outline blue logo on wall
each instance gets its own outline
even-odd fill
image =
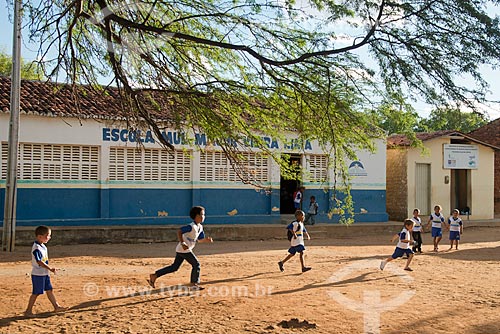
[[[367,173],[364,168],[363,164],[359,161],[353,161],[349,166],[348,170],[350,175],[353,176],[367,176]]]

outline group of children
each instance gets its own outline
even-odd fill
[[[398,243],[394,252],[391,256],[386,259],[381,261],[379,269],[383,270],[388,262],[403,256],[407,256],[407,261],[404,270],[411,271],[410,264],[413,258],[415,252],[422,253],[421,244],[422,246],[422,236],[423,228],[421,218],[419,217],[420,209],[413,209],[413,218],[404,220],[404,226],[400,233],[393,236],[391,243],[398,239]],[[463,223],[459,215],[460,213],[458,209],[454,209],[447,222],[441,212],[442,209],[440,205],[436,205],[433,212],[430,216],[427,225],[427,229],[431,224],[431,234],[433,238],[434,252],[438,252],[438,247],[442,237],[443,224],[449,230],[450,250],[452,250],[454,245],[458,251],[460,236],[463,232]],[[410,232],[412,232],[412,236],[410,238]],[[410,249],[410,244],[413,247]]]
[[[150,274],[147,282],[153,289],[157,279],[162,276],[177,271],[185,259],[192,267],[190,279],[191,289],[198,290],[204,289],[200,285],[200,264],[193,251],[197,242],[207,242],[212,243],[214,239],[205,236],[202,224],[205,219],[205,208],[201,206],[196,206],[190,209],[191,223],[180,228],[177,233],[179,243],[176,248],[176,255],[173,263]],[[51,229],[46,226],[38,226],[35,231],[36,239],[32,247],[32,271],[31,276],[33,289],[25,312],[25,316],[32,316],[35,302],[39,295],[46,293],[56,312],[67,310],[58,303],[53,293],[49,272],[56,273],[57,269],[49,266],[47,244],[51,237]],[[394,236],[391,241],[399,240],[393,255],[381,262],[380,267],[382,271],[387,263],[406,254],[408,259],[404,270],[413,271],[409,266],[416,251],[421,252],[422,239],[421,234],[423,225],[419,216],[419,209],[414,209],[412,219],[406,219],[402,231]],[[304,253],[305,249],[304,236],[310,241],[310,236],[305,227],[306,214],[300,209],[295,211],[295,220],[287,226],[290,236],[290,246],[287,257],[278,262],[279,270],[283,272],[285,263],[298,253],[300,257],[301,271],[306,272],[312,269],[305,265]],[[432,223],[432,236],[434,240],[434,251],[438,252],[438,245],[442,237],[442,228],[445,220],[441,213],[441,207],[437,205],[430,217],[428,225]],[[455,209],[446,226],[450,231],[450,250],[455,243],[456,250],[464,227],[459,216],[459,211]],[[317,213],[317,205],[314,196],[311,196],[311,206],[314,210],[313,216]],[[412,232],[413,240],[411,240],[410,232]]]

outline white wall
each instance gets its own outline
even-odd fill
[[[415,169],[416,163],[429,163],[431,166],[431,190],[430,199],[432,208],[436,205],[441,205],[443,214],[447,217],[453,208],[451,208],[451,191],[450,187],[451,183],[445,184],[445,177],[451,178],[451,169],[443,169],[443,145],[451,143],[449,138],[440,137],[423,142],[427,151],[423,153],[420,148],[409,149],[408,156],[408,216],[411,217],[413,208],[415,207]],[[472,214],[469,219],[494,219],[494,152],[492,148],[477,144],[479,147],[479,168],[471,170],[471,208]],[[424,217],[430,213],[422,212]]]

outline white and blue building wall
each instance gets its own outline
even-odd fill
[[[41,224],[54,226],[137,225],[177,224],[187,222],[190,207],[200,204],[206,208],[207,224],[247,224],[279,222],[282,202],[280,188],[280,168],[271,158],[263,156],[256,150],[246,153],[250,170],[265,187],[260,188],[240,182],[222,152],[208,142],[202,133],[192,134],[199,146],[182,141],[183,135],[175,131],[165,131],[165,135],[177,147],[175,152],[163,150],[149,131],[138,135],[127,130],[124,122],[98,119],[85,119],[41,116],[22,113],[20,121],[17,208],[17,226],[35,226]],[[356,222],[387,222],[385,190],[385,142],[376,141],[377,153],[359,152],[357,161],[352,161],[349,171],[352,177],[352,193]],[[294,142],[282,143],[269,137],[263,136],[272,149],[300,156],[301,163],[308,171],[303,183],[306,188],[304,202],[304,210],[313,194],[320,206],[317,221],[321,223],[336,223],[340,217],[328,214],[332,205],[332,184],[323,181],[333,179],[332,171],[326,169],[326,156],[315,142],[308,142],[299,148]],[[0,113],[1,168],[0,195],[2,220],[4,207],[9,113]]]

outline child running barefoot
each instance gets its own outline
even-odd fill
[[[301,210],[297,210],[295,213],[295,221],[288,225],[287,229],[293,233],[293,237],[291,239],[291,246],[288,251],[289,253],[284,260],[278,262],[279,268],[282,273],[284,270],[284,263],[293,257],[296,253],[300,253],[300,260],[303,273],[304,272],[311,270],[311,267],[306,267],[303,253],[306,249],[304,243],[304,233],[310,241],[310,237],[303,223],[305,216],[304,212]]]
[[[56,274],[57,269],[49,266],[48,255],[48,250],[45,244],[51,239],[51,229],[46,226],[38,226],[35,230],[36,239],[32,247],[31,255],[32,261],[32,271],[31,276],[33,288],[32,293],[29,299],[28,305],[24,313],[25,316],[33,316],[33,307],[38,297],[46,292],[49,300],[53,306],[55,312],[65,311],[67,308],[60,305],[56,300],[51,283],[49,272]]]
[[[395,250],[392,256],[380,262],[380,269],[383,270],[388,262],[390,262],[395,259],[401,257],[405,254],[409,256],[408,257],[404,270],[409,271],[413,271],[409,266],[414,256],[414,252],[410,249],[410,245],[412,242],[410,239],[410,234],[413,228],[413,221],[410,219],[406,219],[404,222],[404,226],[402,230],[399,234],[394,235],[390,242],[394,242],[398,237],[399,240]]]
[[[174,262],[169,266],[164,267],[149,275],[148,284],[153,288],[155,288],[155,283],[158,278],[169,273],[173,273],[179,269],[185,259],[192,267],[190,279],[192,290],[202,290],[204,287],[199,286],[200,280],[200,264],[196,256],[192,251],[196,244],[196,242],[207,242],[212,243],[213,241],[211,237],[205,237],[202,224],[205,219],[205,208],[200,206],[196,206],[190,209],[190,217],[194,221],[190,224],[182,227],[178,230],[177,234],[179,242],[176,248],[176,256]]]
[[[453,249],[454,242],[455,244],[456,250],[458,250],[458,246],[461,234],[463,234],[463,222],[459,216],[459,212],[460,213],[458,209],[454,209],[450,218],[449,216],[448,222],[450,234],[449,233],[450,246],[449,250]]]

